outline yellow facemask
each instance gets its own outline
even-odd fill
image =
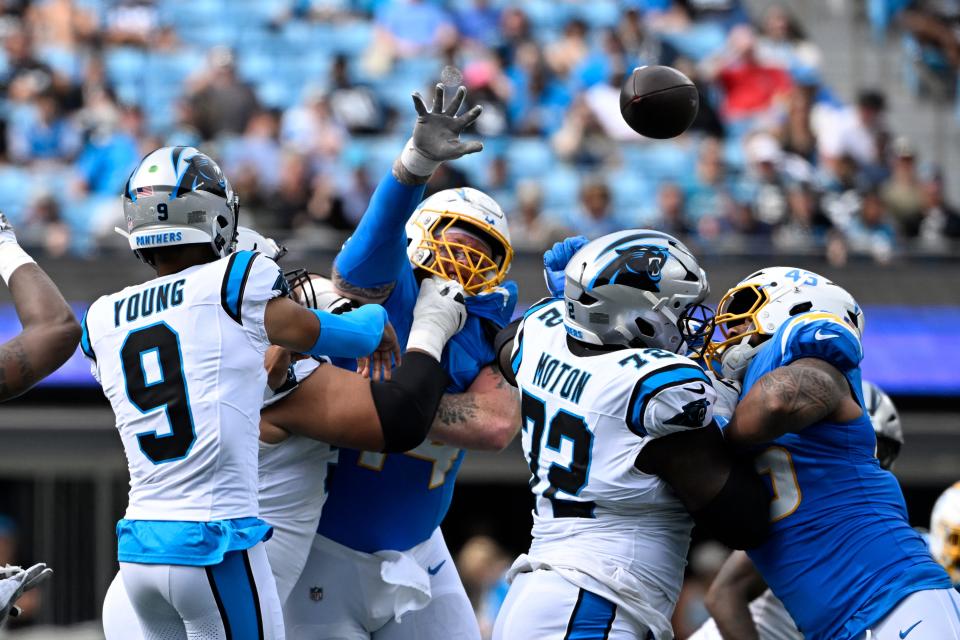
[[[936,559],[947,571],[951,579],[955,584],[960,582],[960,526],[953,526],[951,527],[944,527],[938,531],[932,532],[932,535],[942,536],[943,540],[943,546],[942,553]]]
[[[494,228],[481,225],[474,219],[457,213],[437,211],[438,216],[428,228],[419,221],[414,223],[423,230],[423,237],[417,249],[425,249],[430,252],[432,260],[417,265],[430,273],[445,278],[450,278],[452,273],[456,274],[455,279],[463,286],[466,293],[472,295],[481,293],[497,286],[504,280],[513,256],[512,248],[503,236]],[[491,240],[494,257],[489,256],[480,250],[446,238],[446,233],[455,227],[474,233],[479,233]]]
[[[746,338],[753,335],[766,335],[758,318],[758,314],[767,303],[768,298],[761,285],[755,284],[745,284],[730,289],[719,302],[714,322],[721,334],[722,340],[709,342],[704,349],[704,359],[707,365],[715,371],[720,372],[720,363],[724,350],[732,344],[741,342]],[[752,325],[748,330],[735,334],[731,334],[731,328],[739,325],[746,322]],[[729,310],[736,297],[739,308],[749,303],[749,307],[745,311],[733,312]],[[745,301],[739,304],[740,298]]]

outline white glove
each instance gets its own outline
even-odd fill
[[[707,370],[706,373],[711,379],[713,387],[716,393],[715,403],[713,409],[713,414],[715,418],[723,418],[725,422],[729,422],[736,408],[743,387],[739,381],[718,377],[712,370]]]
[[[465,100],[466,90],[463,86],[458,87],[457,93],[446,109],[443,108],[444,96],[444,84],[436,84],[433,108],[429,112],[419,93],[414,93],[412,97],[418,116],[413,133],[400,156],[400,162],[407,171],[416,176],[430,176],[442,162],[459,158],[464,155],[480,151],[484,147],[480,141],[460,142],[460,136],[463,130],[472,124],[481,115],[482,107],[478,105],[458,117],[457,112]]]
[[[419,295],[414,311],[414,319],[406,346],[407,350],[416,349],[426,352],[439,362],[446,342],[464,327],[467,317],[463,288],[459,283],[434,276],[421,282]]]
[[[12,226],[4,214],[0,211],[0,277],[7,283],[15,270],[23,265],[36,262],[19,246]]]
[[[731,380],[743,380],[750,362],[756,354],[756,347],[752,346],[748,343],[750,336],[744,338],[742,342],[730,345],[724,351],[721,357],[721,372],[724,377]]]
[[[39,563],[26,569],[16,566],[7,566],[0,568],[0,626],[4,622],[8,614],[15,617],[21,612],[14,604],[26,590],[28,591],[40,585],[52,576],[53,570],[43,563]]]

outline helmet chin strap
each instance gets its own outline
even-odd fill
[[[721,372],[723,377],[734,380],[742,381],[750,362],[756,353],[756,347],[749,344],[749,340],[753,336],[747,335],[741,341],[726,348],[721,357]]]

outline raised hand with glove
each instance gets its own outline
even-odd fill
[[[414,310],[414,320],[407,343],[407,350],[421,350],[440,362],[445,343],[464,327],[467,319],[467,313],[463,288],[458,282],[433,276],[422,281],[417,301]]]
[[[412,135],[394,165],[394,176],[405,184],[425,183],[442,162],[459,158],[467,154],[482,151],[483,145],[478,141],[461,141],[460,136],[466,127],[474,123],[482,112],[482,107],[477,105],[461,115],[457,115],[466,97],[466,88],[459,86],[456,94],[447,107],[443,108],[445,93],[444,85],[437,83],[432,109],[428,109],[419,93],[413,93],[413,101],[418,117]]]

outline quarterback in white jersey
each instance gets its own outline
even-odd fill
[[[710,379],[698,365],[677,353],[693,340],[691,318],[709,291],[704,274],[687,248],[666,233],[630,229],[594,240],[578,251],[567,264],[564,299],[549,299],[531,307],[520,322],[504,330],[514,335],[512,350],[500,349],[501,370],[522,390],[522,442],[532,475],[530,486],[536,497],[532,543],[529,553],[518,558],[507,576],[513,581],[494,628],[494,640],[521,638],[672,638],[670,619],[681,585],[690,532],[695,519],[734,546],[759,544],[764,533],[768,501],[759,478],[747,466],[733,462],[712,419],[715,395]]]
[[[258,517],[256,468],[260,401],[265,384],[264,355],[270,343],[304,354],[360,357],[379,349],[400,355],[383,309],[372,304],[342,316],[309,310],[286,297],[287,285],[276,263],[253,252],[233,252],[239,200],[213,160],[190,147],[162,148],[146,156],[128,180],[123,202],[130,246],[139,258],[157,270],[158,278],[97,300],[84,317],[81,346],[114,409],[132,477],[127,515],[117,526],[121,573],[146,638],[283,638],[283,624],[275,586],[262,543],[270,534],[270,527]],[[465,313],[449,289],[446,311],[434,313],[433,333],[408,360],[418,380],[436,374],[443,342],[455,332]],[[395,404],[398,393],[380,390],[358,376],[336,373],[327,381],[340,384],[338,404],[352,409],[358,418],[380,424],[381,404]],[[437,401],[443,389],[431,384]]]
[[[690,636],[690,640],[803,640],[803,636],[783,604],[771,591],[745,553],[736,550],[726,561],[708,591],[706,604],[713,617]],[[875,384],[863,381],[864,402],[876,435],[876,455],[882,469],[891,470],[904,442],[903,432],[898,412],[890,397]]]

